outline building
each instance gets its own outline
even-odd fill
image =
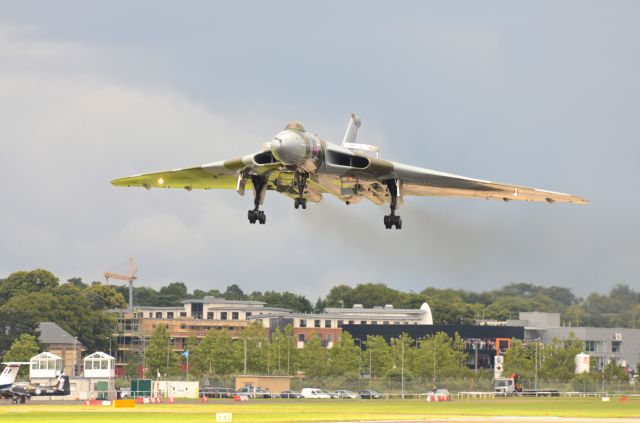
[[[322,345],[330,348],[338,341],[344,325],[351,325],[361,326],[372,325],[433,325],[432,313],[429,306],[425,303],[418,309],[395,309],[392,305],[378,306],[371,308],[365,308],[360,304],[356,304],[351,308],[326,308],[324,312],[312,314],[290,312],[268,316],[252,316],[251,320],[260,320],[265,328],[269,328],[272,332],[276,328],[282,328],[290,324],[293,329],[293,333],[297,340],[297,348],[303,348],[305,343],[312,336],[319,337]]]
[[[613,360],[622,365],[637,368],[640,351],[640,329],[620,328],[574,327],[561,326],[560,313],[521,312],[518,320],[507,321],[508,324],[524,326],[525,330],[524,336],[527,341],[539,340],[544,344],[550,344],[554,338],[561,340],[569,340],[572,336],[583,342],[585,353],[589,354],[596,363],[596,368],[601,368]]]
[[[77,338],[71,335],[55,323],[51,322],[40,322],[38,329],[40,333],[38,340],[45,348],[45,350],[61,358],[62,362],[62,368],[68,374],[72,376],[79,374],[81,369],[81,365],[82,353],[85,349],[81,342]]]
[[[288,309],[267,306],[263,301],[237,301],[207,296],[201,299],[191,299],[183,301],[181,306],[159,307],[138,306],[133,311],[123,310],[116,310],[118,325],[116,361],[120,370],[130,354],[142,355],[146,344],[150,338],[153,331],[158,325],[166,326],[172,338],[172,349],[177,352],[183,351],[186,340],[193,335],[202,338],[211,330],[225,330],[234,338],[238,337],[242,329],[256,322],[262,325],[268,335],[278,328],[282,330],[289,324],[293,327],[294,335],[298,341],[298,347],[302,348],[311,335],[318,336],[323,344],[330,348],[339,338],[343,325],[417,325],[432,324],[433,319],[430,308],[425,302],[420,309],[394,309],[392,305],[381,306],[367,309],[360,305],[355,305],[351,308],[327,308],[324,313],[311,314],[295,313]]]
[[[211,330],[226,330],[233,338],[237,337],[242,329],[253,323],[254,319],[290,313],[288,309],[269,307],[264,302],[256,301],[236,301],[208,296],[201,299],[191,299],[183,301],[181,306],[163,307],[138,306],[133,311],[123,310],[116,310],[118,324],[116,361],[120,368],[127,360],[127,354],[142,355],[146,343],[150,338],[153,331],[158,325],[166,326],[171,335],[173,351],[182,352],[186,341],[192,335],[202,338]]]

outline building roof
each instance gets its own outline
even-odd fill
[[[228,300],[222,298],[210,296],[206,296],[201,299],[190,299],[182,301],[183,304],[197,303],[206,304],[230,304],[243,305],[262,306],[266,304],[265,302],[259,301]]]
[[[40,333],[39,340],[40,343],[49,345],[54,344],[64,344],[73,345],[74,341],[81,349],[82,347],[81,341],[77,340],[71,335],[55,323],[51,322],[39,322],[39,329]]]

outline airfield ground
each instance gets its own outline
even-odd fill
[[[289,400],[234,402],[230,401],[212,401],[208,403],[191,402],[139,405],[132,409],[119,409],[63,403],[37,403],[22,405],[3,405],[0,409],[0,423],[25,422],[62,423],[85,422],[101,422],[110,423],[141,422],[160,423],[167,422],[190,423],[211,423],[216,421],[216,412],[233,412],[233,422],[337,422],[370,421],[384,422],[407,421],[443,421],[452,422],[461,421],[477,423],[501,421],[516,421],[520,423],[539,422],[590,422],[597,421],[640,422],[640,398],[631,398],[623,403],[617,398],[605,403],[598,398],[503,398],[483,400],[463,400],[433,403],[416,400],[361,400],[357,401],[341,400]]]

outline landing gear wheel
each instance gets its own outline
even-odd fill
[[[299,209],[297,208],[302,207],[302,209],[306,209],[307,205],[307,200],[304,198],[295,198],[294,201],[294,205],[295,209]]]
[[[400,216],[396,216],[395,212],[397,208],[397,201],[399,189],[399,185],[398,181],[394,180],[388,180],[384,182],[386,182],[389,193],[391,197],[390,207],[391,211],[391,215],[384,215],[384,224],[386,229],[390,229],[394,227],[399,231],[402,227],[402,221]]]

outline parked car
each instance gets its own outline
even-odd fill
[[[329,391],[323,390],[322,392],[330,396],[331,399],[339,399],[340,397],[337,391]]]
[[[343,399],[357,399],[361,397],[356,393],[352,391],[348,390],[336,390],[335,393],[336,393],[338,398]]]
[[[302,394],[300,393],[295,392],[291,391],[284,391],[280,393],[280,398],[294,399],[298,399],[303,398]]]
[[[246,395],[250,398],[272,398],[273,395],[267,390],[260,387],[245,386],[245,387],[241,388],[236,392]]]
[[[200,391],[201,396],[205,396],[209,398],[233,398],[234,394],[234,390],[230,388],[216,387],[202,387]]]
[[[374,390],[363,390],[358,392],[358,395],[363,399],[382,399],[384,396],[380,393]]]
[[[301,394],[303,398],[319,399],[329,399],[332,397],[320,389],[318,388],[303,388],[301,392]]]

